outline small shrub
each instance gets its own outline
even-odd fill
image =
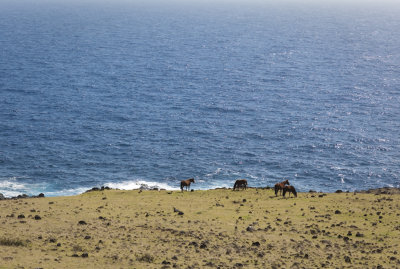
[[[17,246],[15,247],[22,246],[26,246],[27,244],[26,242],[19,239],[0,238],[0,245],[5,246]]]
[[[140,262],[144,262],[151,263],[154,261],[154,257],[149,254],[146,253],[146,254],[139,256],[137,256],[136,260]]]
[[[84,250],[83,249],[82,247],[78,245],[74,245],[72,249],[72,250],[76,252],[80,252]]]

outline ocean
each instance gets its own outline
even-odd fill
[[[286,179],[300,191],[312,190],[331,192],[339,189],[349,191],[389,186],[400,187],[400,4],[385,2],[381,3],[285,1],[248,2],[244,1],[82,1],[0,1],[0,193],[9,197],[21,194],[54,196],[79,194],[93,187],[107,186],[122,189],[134,189],[144,186],[177,190],[180,180],[194,177],[196,182],[192,186],[194,190],[233,186],[235,179],[246,178],[252,187],[272,186],[277,182]]]

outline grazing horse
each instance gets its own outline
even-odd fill
[[[190,185],[191,183],[195,183],[194,178],[189,178],[191,179],[183,180],[181,182],[180,186],[182,193],[183,191],[183,189],[186,185],[186,189],[188,192],[188,187],[190,190]]]
[[[287,180],[283,181],[279,183],[276,183],[274,188],[275,190],[275,196],[276,194],[276,197],[279,190],[282,195],[282,192],[283,188],[284,190],[285,185],[290,185],[289,181]]]
[[[237,190],[235,189],[239,190],[239,188],[247,189],[247,180],[245,179],[239,179],[237,180],[236,180],[234,185],[233,190]]]
[[[286,192],[289,192],[289,196],[290,198],[290,193],[293,193],[295,197],[297,197],[297,193],[294,187],[295,186],[288,185],[290,186],[285,186],[283,189],[283,197],[285,197]]]

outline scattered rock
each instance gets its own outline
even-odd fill
[[[36,197],[41,198],[45,197],[44,193],[41,193]]]
[[[400,194],[400,188],[384,187],[382,188],[372,189],[365,191],[357,191],[360,193],[372,193],[377,195],[384,194]]]
[[[88,253],[82,253],[81,257],[84,258],[88,258]]]
[[[102,186],[101,188],[95,187],[93,187],[92,189],[85,191],[87,192],[98,191],[111,190],[111,188],[109,187]]]
[[[337,210],[336,209],[335,214],[341,214],[341,211],[339,210]]]
[[[178,213],[178,215],[184,215],[184,213],[180,210],[174,207],[173,209],[175,210],[173,211]]]
[[[41,217],[39,215],[35,215],[34,218],[36,220],[41,220]]]
[[[346,263],[351,263],[351,260],[349,256],[345,256],[344,259]]]
[[[19,216],[18,214],[18,219],[21,219],[26,217],[22,214],[20,214]]]
[[[247,227],[246,230],[246,231],[250,232],[253,232],[255,230],[253,226],[251,226],[251,225]]]
[[[86,225],[88,224],[84,221],[82,220],[78,222],[78,225]]]
[[[253,246],[259,247],[260,245],[261,244],[257,241],[255,242],[253,242],[252,245]]]
[[[194,241],[193,241],[189,243],[189,247],[191,245],[195,247],[198,247],[198,243]]]
[[[340,190],[336,190],[335,193],[342,193],[344,191]]]
[[[203,249],[207,248],[207,246],[206,242],[203,242],[200,244],[200,248]]]
[[[83,238],[85,239],[87,239],[85,240],[91,239],[91,236],[87,235]]]

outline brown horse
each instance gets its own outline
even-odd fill
[[[276,197],[279,190],[282,195],[282,192],[283,188],[284,190],[285,185],[290,185],[289,181],[287,180],[283,181],[279,183],[276,183],[274,188],[275,190],[275,196],[276,194]]]
[[[189,178],[191,179],[183,180],[181,182],[180,186],[182,193],[183,191],[183,189],[186,185],[186,189],[188,192],[188,187],[190,190],[190,185],[191,183],[195,183],[194,178]]]
[[[284,186],[283,191],[283,197],[285,197],[286,192],[289,192],[289,196],[290,198],[290,193],[293,193],[295,197],[297,197],[297,193],[294,187],[295,186],[288,185],[290,186]]]
[[[236,180],[234,185],[233,190],[237,190],[235,189],[239,190],[239,188],[247,189],[247,180],[245,179],[239,179],[237,180]]]

